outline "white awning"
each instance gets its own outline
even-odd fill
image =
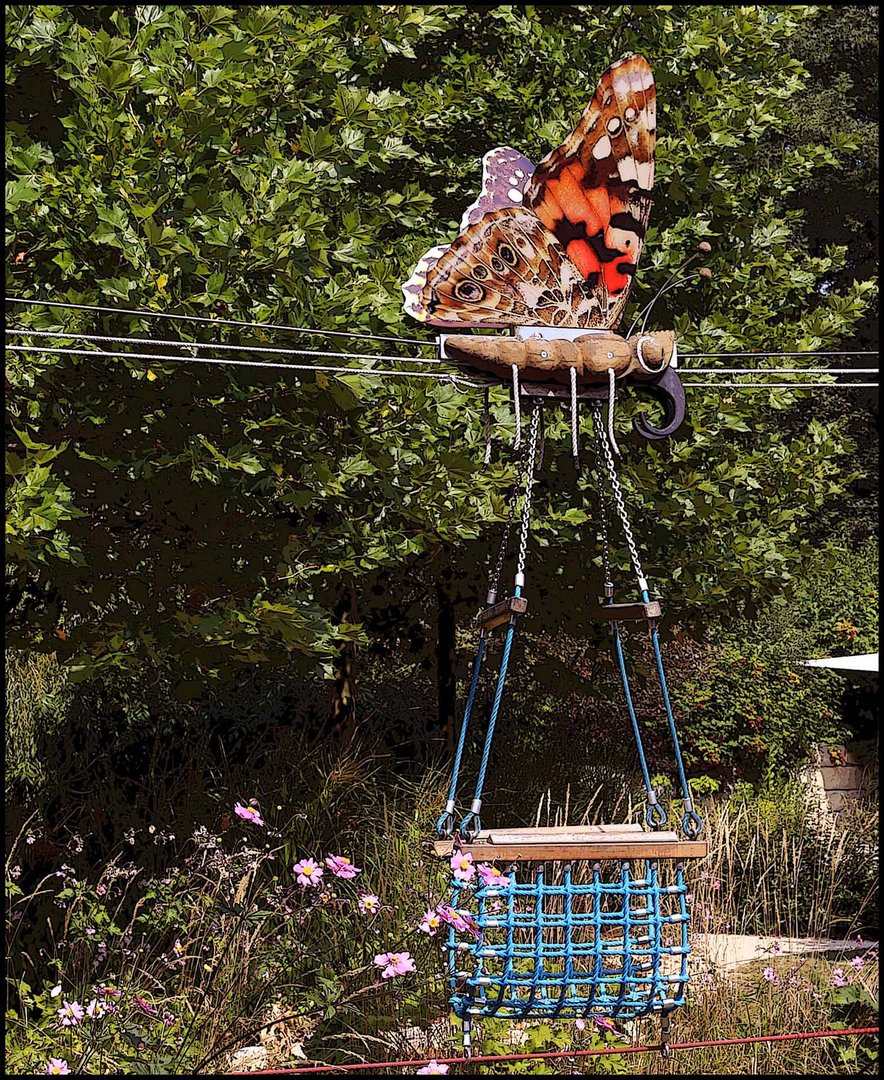
[[[803,662],[804,666],[828,668],[860,672],[878,673],[878,652],[874,653],[851,656],[810,659]]]

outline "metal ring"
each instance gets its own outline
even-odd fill
[[[664,358],[659,367],[651,367],[645,361],[642,349],[645,342],[654,340],[652,335],[646,335],[642,334],[639,338],[636,345],[637,358],[642,369],[649,374],[655,375],[664,370],[667,364]]]
[[[687,839],[694,840],[698,838],[702,833],[704,828],[704,823],[696,811],[691,810],[683,816],[681,828]]]

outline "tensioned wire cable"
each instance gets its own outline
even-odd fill
[[[217,326],[222,325],[236,326],[301,333],[390,341],[398,343],[435,347],[435,342],[431,340],[405,338],[364,333],[326,330],[277,324],[224,319],[138,309],[127,309],[44,300],[37,300],[15,297],[5,297],[5,302],[116,314],[124,314],[193,322]]]
[[[158,339],[129,336],[96,335],[62,331],[50,331],[25,328],[7,328],[4,333],[8,336],[22,336],[70,340],[118,343],[132,342],[144,345],[154,345],[167,347],[204,348],[232,351],[242,351],[266,354],[305,356],[338,357],[348,359],[377,360],[421,363],[430,364],[442,364],[443,360],[436,358],[403,357],[391,355],[313,350],[304,350],[274,347],[210,342],[190,342],[177,339]]]
[[[160,339],[130,336],[99,335],[62,331],[50,331],[27,328],[7,328],[4,333],[8,336],[20,336],[66,340],[117,343],[133,343],[153,346],[212,349],[290,356],[311,356],[350,359],[394,361],[405,363],[418,363],[439,365],[446,362],[439,358],[403,357],[386,354],[355,353],[317,350],[288,349],[276,347],[210,342],[190,342],[177,339]],[[680,368],[683,372],[695,375],[753,374],[757,375],[776,374],[841,374],[845,375],[878,374],[879,368],[823,367],[777,367],[767,368]]]
[[[144,353],[65,348],[23,344],[6,345],[8,351],[123,359],[138,359],[161,363],[165,362],[260,368],[298,372],[333,372],[378,377],[394,377],[434,379],[438,381],[478,388],[496,385],[497,382],[475,381],[454,372],[438,373],[375,368],[362,368],[339,365],[287,364],[268,361]],[[684,388],[705,387],[729,389],[817,389],[878,387],[878,382],[821,382],[775,383],[700,382],[683,381]],[[747,369],[746,374],[761,374],[760,369]],[[775,375],[775,369],[768,369]]]
[[[45,300],[38,300],[15,297],[6,297],[5,302],[113,314],[126,314],[144,317],[161,318],[218,326],[239,326],[258,329],[276,330],[323,336],[337,336],[357,339],[389,341],[395,343],[418,345],[424,347],[435,347],[435,340],[415,339],[367,333],[325,330],[316,328],[287,326],[287,325],[224,319],[138,309],[128,309]],[[795,350],[791,351],[746,352],[741,351],[681,353],[681,358],[774,357],[797,356],[878,356],[878,350]],[[195,345],[204,344],[187,342]]]
[[[270,361],[249,360],[127,352],[118,352],[89,349],[76,349],[23,345],[6,345],[7,350],[13,351],[85,356],[104,358],[142,359],[157,362],[197,363],[211,365],[253,367],[300,372],[304,371],[333,372],[390,377],[398,376],[463,382],[476,387],[487,385],[483,383],[474,383],[456,373],[419,372],[373,368],[356,368],[339,365],[287,364]]]

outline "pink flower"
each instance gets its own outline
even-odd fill
[[[459,851],[455,851],[451,857],[450,864],[456,879],[465,882],[470,881],[475,875],[475,868],[473,865],[473,856],[469,853],[463,853]]]
[[[444,1063],[440,1064],[434,1058],[425,1066],[417,1070],[417,1075],[446,1075],[449,1071],[449,1065]]]
[[[408,952],[401,953],[386,953],[375,956],[374,964],[382,968],[382,978],[391,978],[415,971],[415,963]]]
[[[134,1004],[143,1011],[149,1015],[156,1015],[157,1011],[155,1006],[146,1000],[136,995],[133,999]]]
[[[585,1020],[582,1018],[577,1018],[575,1022],[575,1026],[578,1031],[584,1031],[586,1026]]]
[[[478,939],[480,935],[480,929],[470,914],[464,911],[459,912],[449,905],[440,902],[436,910],[442,921],[451,926],[458,932],[469,932]]]
[[[373,894],[361,894],[358,899],[358,908],[365,914],[376,914],[380,907],[379,897]]]
[[[61,1026],[66,1027],[70,1027],[78,1025],[85,1015],[85,1009],[77,1002],[70,1003],[66,1000],[63,1000],[63,1007],[57,1011]]]
[[[590,1017],[599,1028],[604,1031],[608,1031],[614,1035],[622,1038],[626,1038],[615,1027],[611,1020],[605,1017],[598,1015],[594,1015]]]
[[[854,970],[859,971],[863,969],[865,962],[862,956],[856,956],[850,961],[850,965]]]
[[[486,863],[478,865],[477,869],[483,885],[505,887],[510,885],[510,878],[505,876],[498,868]]]
[[[50,1075],[66,1075],[70,1074],[70,1069],[66,1060],[58,1058],[50,1058],[46,1067],[44,1073]]]
[[[93,998],[86,1007],[86,1015],[91,1019],[100,1019],[106,1015],[108,1010],[106,1003],[98,1000],[98,998]]]
[[[844,972],[842,968],[838,967],[833,970],[832,979],[833,986],[839,988],[847,985],[847,981],[844,976]]]
[[[418,929],[423,932],[433,937],[440,928],[441,918],[438,912],[428,908],[419,924]]]
[[[249,806],[245,806],[238,802],[235,805],[234,810],[237,815],[244,820],[263,826],[266,824],[264,821],[258,808],[257,800],[252,799]]]
[[[302,860],[293,866],[293,871],[297,876],[297,882],[304,887],[313,886],[317,886],[324,872],[322,868],[311,858],[302,859]]]
[[[325,861],[328,868],[338,877],[348,880],[355,878],[356,875],[361,872],[361,869],[353,865],[349,859],[343,856],[337,856],[329,855]]]
[[[762,976],[765,981],[772,984],[776,984],[779,980],[776,970],[772,966],[768,966],[763,969]]]
[[[773,955],[778,955],[782,954],[782,945],[777,941],[773,942],[771,947],[771,951]]]

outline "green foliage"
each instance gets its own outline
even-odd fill
[[[490,1017],[480,1021],[481,1038],[477,1042],[477,1052],[481,1054],[498,1055],[577,1049],[581,1050],[608,1048],[618,1045],[619,1037],[609,1031],[598,1028],[592,1019],[585,1022],[587,1028],[581,1033],[572,1022],[554,1025],[544,1022],[520,1025],[518,1029],[521,1036],[516,1047],[513,1040],[513,1022]],[[527,1074],[532,1075],[562,1075],[564,1065],[570,1060],[566,1056],[554,1059],[527,1059],[495,1064],[495,1072],[505,1075]],[[604,1054],[598,1056],[571,1060],[587,1064],[578,1071],[592,1074],[629,1074],[630,1070],[626,1057],[616,1054]]]
[[[877,543],[870,543],[856,553],[829,548],[811,563],[792,604],[773,606],[752,620],[743,620],[718,633],[704,666],[692,676],[687,674],[672,685],[688,768],[714,778],[785,778],[799,765],[808,760],[817,744],[834,744],[850,737],[852,718],[838,709],[844,690],[844,678],[830,671],[804,668],[803,661],[818,656],[864,653],[876,649],[878,637],[877,598]]]
[[[797,765],[809,759],[815,743],[836,742],[845,735],[842,725],[831,708],[833,676],[805,670],[800,675],[782,664],[782,651],[754,643],[727,642],[700,680],[686,680],[678,687],[676,701],[683,713],[680,722],[687,768],[716,776],[785,776]]]
[[[656,71],[660,109],[656,203],[635,303],[643,305],[700,238],[710,238],[722,254],[707,292],[671,291],[655,311],[655,322],[676,327],[685,350],[826,347],[846,338],[872,302],[874,283],[861,277],[821,296],[816,287],[845,264],[844,246],[811,252],[801,235],[801,211],[784,208],[782,198],[857,149],[854,133],[794,145],[771,161],[758,148],[788,129],[808,81],[788,42],[817,10],[809,6],[581,8],[578,36],[572,8],[444,6],[238,7],[144,5],[119,9],[15,5],[7,17],[8,293],[352,331],[424,335],[403,321],[399,285],[426,248],[452,233],[479,180],[477,157],[494,144],[511,143],[538,160],[571,128],[604,66],[627,51],[644,50]],[[164,663],[174,666],[184,698],[204,680],[256,664],[288,664],[328,672],[340,641],[366,639],[332,613],[342,583],[367,596],[382,571],[393,594],[446,550],[457,563],[485,544],[513,474],[507,462],[479,472],[482,420],[471,400],[433,381],[300,376],[144,360],[24,352],[9,362],[9,570],[14,644],[58,653],[76,678]],[[686,430],[665,446],[640,445],[626,433],[632,405],[620,409],[618,438],[629,448],[623,487],[636,508],[650,576],[675,582],[684,618],[702,614],[709,599],[761,600],[789,588],[811,550],[803,526],[852,482],[851,444],[839,423],[804,419],[785,438],[779,421],[804,395],[791,391],[721,394],[693,390]],[[598,574],[594,540],[577,516],[562,513],[562,499],[588,499],[588,478],[575,482],[561,453],[539,486],[535,585],[552,596],[591,591]],[[34,308],[16,312],[31,329],[176,338],[195,334],[182,323]],[[216,327],[215,341],[316,346],[316,340]],[[504,389],[492,393],[495,421],[507,439],[512,425]],[[571,603],[576,633],[588,632],[589,616]],[[557,626],[561,613],[553,600],[542,619]],[[555,419],[549,434],[564,439],[564,420]],[[386,352],[408,357],[407,346],[388,343]]]

